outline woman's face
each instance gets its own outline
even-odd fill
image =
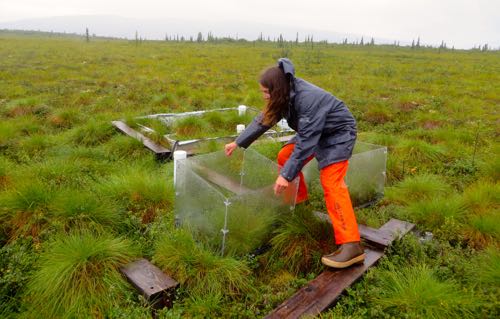
[[[269,101],[270,99],[270,94],[269,89],[265,87],[261,84],[259,83],[260,90],[262,94],[263,98],[265,101]]]

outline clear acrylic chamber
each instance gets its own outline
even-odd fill
[[[224,255],[241,255],[252,253],[268,240],[280,216],[284,214],[292,214],[296,199],[298,184],[298,178],[293,181],[285,192],[279,196],[275,196],[273,190],[274,183],[279,173],[279,165],[250,148],[246,150],[237,149],[230,158],[221,151],[176,161],[176,198],[175,205],[176,221],[180,226],[188,229],[196,240],[217,253]],[[357,142],[350,160],[346,180],[354,207],[368,206],[379,200],[383,195],[386,171],[387,147],[361,142]],[[317,162],[313,160],[302,169],[310,192],[321,191]]]
[[[383,197],[386,174],[387,148],[388,147],[367,143],[357,141],[350,160],[348,170],[346,174],[345,181],[348,187],[353,206],[358,208],[368,206],[374,203]],[[306,182],[309,187],[310,191],[322,191],[320,184],[319,171],[316,159],[314,159],[303,168],[303,171]]]
[[[182,227],[186,228],[192,233],[194,238],[215,252],[224,255],[243,255],[254,251],[267,241],[281,214],[291,214],[295,205],[298,183],[298,179],[294,180],[285,192],[278,196],[274,195],[273,189],[274,183],[279,173],[279,168],[277,164],[251,149],[243,150],[238,148],[229,158],[221,151],[176,161],[176,199],[175,204],[176,222]]]

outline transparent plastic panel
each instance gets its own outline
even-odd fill
[[[215,152],[190,158],[189,160],[192,170],[207,182],[217,189],[227,197],[231,197],[235,195],[240,194],[246,190],[241,187],[242,174],[243,170],[244,152],[238,148],[231,156],[227,157],[223,151]]]
[[[362,207],[373,203],[383,197],[386,172],[387,148],[365,143],[360,143],[363,150],[353,155],[349,162],[349,168],[345,179],[348,186],[352,202],[355,207]]]
[[[177,166],[176,185],[176,215],[180,223],[191,231],[195,238],[221,254],[242,255],[250,253],[261,246],[268,238],[280,214],[290,214],[296,199],[298,180],[292,181],[286,191],[278,196],[274,195],[273,189],[274,183],[279,173],[279,166],[265,157],[252,150],[236,150],[231,157],[226,157],[222,151],[189,158],[183,161]]]
[[[175,207],[176,221],[178,225],[189,230],[197,241],[202,242],[215,251],[220,250],[222,244],[225,213],[225,203],[227,199],[216,189],[206,181],[195,173],[190,166],[189,160],[182,160],[178,162],[176,178],[176,196]]]
[[[352,156],[349,162],[349,166],[345,181],[348,186],[352,202],[354,207],[363,207],[372,204],[383,196],[386,173],[387,147],[357,141]],[[317,161],[314,159],[303,168],[303,172],[310,192],[322,192],[322,188],[320,182],[318,165]]]
[[[280,215],[285,214],[292,214],[289,203],[289,198],[293,196],[293,201],[295,201],[297,183],[292,183],[287,193],[280,196],[275,196],[271,185],[258,191],[247,193],[243,195],[235,197],[231,203],[228,224],[229,231],[226,248],[228,253],[239,255],[255,251],[258,248],[269,239]]]
[[[244,165],[243,169],[244,173],[242,181],[244,186],[248,188],[254,189],[258,189],[267,186],[273,185],[277,178],[279,174],[279,166],[274,162],[262,155],[252,149],[248,149],[248,150],[244,152]]]

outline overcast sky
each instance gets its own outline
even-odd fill
[[[73,15],[117,15],[130,18],[149,19],[175,18],[188,20],[225,21],[240,21],[259,24],[270,24],[305,29],[363,35],[367,37],[374,37],[407,41],[420,37],[424,43],[437,44],[444,40],[450,45],[466,49],[478,44],[489,43],[490,47],[500,47],[500,0],[342,0],[240,0],[178,0],[174,1],[164,0],[142,0],[138,1],[112,0],[0,0],[0,22],[5,22],[33,18]]]

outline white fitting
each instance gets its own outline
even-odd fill
[[[239,116],[242,116],[246,114],[247,106],[243,105],[239,105],[238,108],[238,112]]]
[[[245,125],[243,124],[238,124],[236,128],[237,134],[238,134],[242,133],[245,129]]]
[[[177,161],[179,160],[186,159],[187,157],[187,152],[182,150],[178,150],[180,151],[175,151],[174,154],[173,158],[174,160],[174,174],[173,178],[174,180],[174,188],[176,183],[176,179]]]
[[[288,124],[286,119],[283,119],[281,120],[276,124],[283,130],[289,130],[290,128]]]

